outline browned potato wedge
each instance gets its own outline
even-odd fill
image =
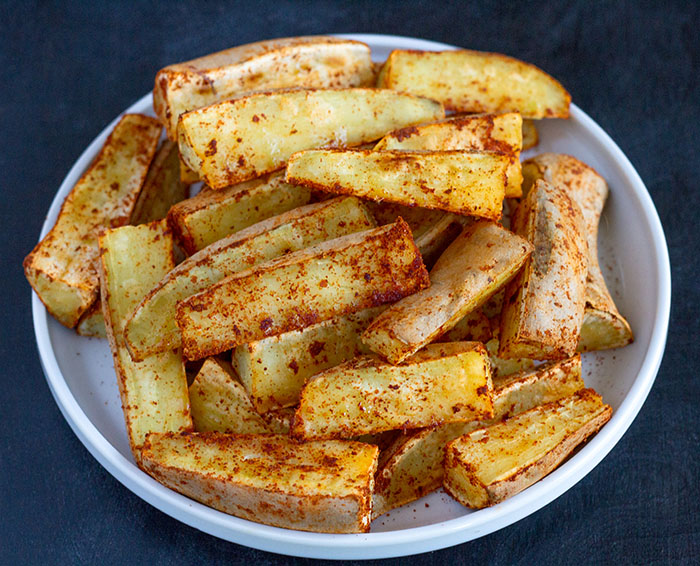
[[[140,451],[148,432],[179,432],[192,430],[186,375],[182,357],[178,351],[169,351],[147,357],[141,362],[133,362],[124,342],[123,331],[126,320],[147,290],[152,287],[173,267],[172,236],[166,229],[165,220],[134,226],[126,226],[106,231],[99,238],[99,262],[102,304],[107,334],[114,361],[130,446],[136,460],[140,464]]]
[[[492,338],[485,343],[490,359],[492,369],[493,377],[501,377],[510,375],[525,370],[529,370],[535,367],[534,361],[527,358],[514,358],[506,359],[498,357],[499,343],[499,338]]]
[[[211,244],[229,235],[276,215],[307,204],[311,201],[311,191],[301,187],[295,187],[285,184],[283,174],[279,173],[242,183],[220,190],[205,188],[195,196],[172,207],[168,214],[168,221],[180,244],[188,254],[193,254]]]
[[[569,397],[529,410],[504,422],[474,431],[449,443],[446,448],[444,486],[447,492],[464,505],[473,508],[482,508],[496,504],[518,493],[544,477],[552,471],[581,444],[598,431],[611,418],[612,410],[610,406],[603,404],[601,397],[591,389],[584,389]]]
[[[456,438],[470,432],[532,408],[573,394],[584,387],[581,375],[581,359],[578,355],[567,360],[546,363],[533,370],[524,371],[506,378],[494,378],[494,419],[490,421],[478,421],[447,423],[438,427],[412,431],[395,439],[391,445],[382,451],[376,478],[373,512],[374,517],[424,496],[441,486],[444,474],[443,462],[445,445]]]
[[[432,100],[382,89],[353,88],[347,89],[296,90],[257,93],[220,103],[183,114],[178,125],[178,140],[181,154],[186,164],[201,177],[206,184],[216,189],[247,180],[282,168],[292,154],[302,150],[321,147],[341,147],[359,145],[379,138],[389,130],[445,117],[442,105]]]
[[[162,484],[210,507],[252,521],[274,526],[305,531],[333,533],[367,532],[371,519],[371,500],[378,449],[373,445],[350,441],[324,441],[299,444],[282,435],[226,435],[218,433],[150,434],[143,449],[142,458],[145,470]]]
[[[534,120],[528,119],[524,119],[522,125],[522,150],[524,151],[532,148],[538,145],[539,141],[539,136],[537,128]]]
[[[390,307],[375,319],[362,335],[363,342],[372,350],[393,364],[399,363],[452,328],[469,312],[477,308],[512,277],[516,274],[534,249],[528,241],[508,231],[496,223],[483,220],[474,223],[463,231],[441,256],[430,273],[431,286],[403,299]]]
[[[584,222],[580,209],[564,190],[539,179],[518,207],[512,219],[514,232],[526,237],[536,248],[519,274],[506,288],[501,319],[499,358],[560,359],[568,357],[576,352],[584,312],[587,265],[587,251]]]
[[[432,269],[438,259],[463,230],[474,221],[474,218],[459,215],[451,213],[444,213],[441,219],[429,228],[418,237],[414,236],[416,245],[421,253],[424,262],[428,268]]]
[[[406,223],[400,218],[396,223],[328,241],[230,276],[200,293],[178,303],[177,324],[181,331],[183,349],[187,359],[196,359],[264,338],[303,328],[330,318],[397,300],[429,285],[428,275]]]
[[[88,310],[98,296],[99,281],[95,264],[98,257],[97,239],[99,230],[104,227],[115,227],[129,223],[134,204],[145,179],[149,165],[155,153],[162,128],[154,118],[136,114],[128,114],[123,116],[110,135],[96,158],[65,199],[55,225],[24,260],[24,272],[29,282],[50,313],[66,326],[75,327],[84,312]]]
[[[388,134],[377,143],[374,150],[429,150],[433,151],[458,150],[495,151],[510,155],[510,163],[506,172],[507,178],[505,196],[509,198],[521,197],[522,171],[519,157],[522,146],[523,120],[518,112],[499,114],[485,114],[453,117],[439,122],[404,128]]]
[[[279,434],[289,435],[296,408],[292,407],[288,407],[261,414],[261,416],[274,433]]]
[[[442,342],[469,341],[478,341],[486,344],[492,337],[492,332],[489,320],[480,308],[478,308],[469,312],[456,323],[455,326],[440,336],[437,341]]]
[[[256,265],[288,253],[325,241],[373,227],[373,222],[363,205],[355,198],[340,197],[319,203],[298,208],[256,224],[225,238],[197,253],[181,263],[148,292],[126,324],[125,338],[132,356],[137,360],[156,352],[178,347],[181,341],[175,318],[177,302],[203,290],[220,281],[230,274],[249,269]]]
[[[465,50],[434,52],[396,50],[391,53],[380,74],[378,86],[428,97],[442,102],[446,109],[461,112],[520,112],[524,118],[568,118],[571,97],[559,82],[535,66],[501,54]]]
[[[393,223],[400,217],[408,224],[412,232],[414,239],[417,239],[426,232],[446,215],[443,211],[424,208],[413,206],[405,206],[398,204],[384,201],[378,202],[366,200],[365,204],[368,208],[379,225],[383,225]]]
[[[180,156],[180,180],[184,183],[190,185],[199,182],[200,180],[199,176],[195,172],[190,169]],[[178,153],[179,155],[179,148]]]
[[[293,437],[305,440],[348,437],[397,429],[406,429],[433,426],[446,422],[489,418],[493,415],[492,388],[488,358],[484,346],[476,341],[430,345],[401,365],[396,366],[385,363],[375,356],[362,356],[320,373],[307,382],[302,391],[300,405],[296,412],[291,433]]]
[[[90,337],[106,338],[106,331],[104,321],[104,317],[102,313],[101,302],[98,298],[93,304],[81,317],[76,327],[76,332],[82,336]]]
[[[370,48],[361,42],[325,36],[313,36],[270,40],[244,45],[164,68],[156,76],[153,94],[155,110],[171,139],[175,140],[178,118],[182,113],[231,98],[244,92],[291,87],[303,87],[308,88],[365,86],[374,83],[374,71],[370,56]]]
[[[287,182],[337,194],[347,194],[378,201],[388,201],[404,205],[443,210],[459,214],[483,217],[496,220],[500,218],[506,183],[506,171],[511,160],[507,155],[490,152],[450,151],[435,152],[427,151],[312,150],[298,152],[290,158],[286,172]]]
[[[608,193],[607,183],[595,170],[571,156],[559,154],[545,153],[527,161],[523,165],[527,178],[525,183],[528,190],[537,179],[543,179],[564,189],[572,200],[578,204],[582,212],[585,223],[588,249],[588,270],[586,286],[586,307],[578,347],[579,351],[586,351],[621,347],[633,342],[633,333],[627,321],[620,314],[608,290],[598,261],[597,242],[599,221]]]

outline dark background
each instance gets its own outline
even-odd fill
[[[539,65],[563,82],[576,102],[611,135],[638,170],[654,200],[666,232],[673,269],[673,305],[667,350],[656,383],[634,424],[610,455],[574,488],[542,510],[504,530],[464,545],[392,563],[482,564],[700,564],[700,386],[698,382],[699,291],[698,172],[700,149],[700,13],[697,3],[571,2],[486,2],[478,5],[446,2],[238,2],[166,2],[87,6],[77,3],[2,3],[0,14],[0,144],[3,302],[0,347],[3,369],[0,412],[0,564],[255,564],[305,563],[224,542],[179,523],[139,499],[110,476],[89,454],[66,424],[52,398],[41,371],[30,316],[30,291],[21,271],[21,260],[36,242],[46,211],[65,174],[89,142],[119,113],[151,88],[155,72],[164,65],[235,45],[273,37],[330,32],[370,32],[416,36],[482,50],[500,51]]]

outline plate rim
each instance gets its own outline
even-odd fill
[[[636,169],[610,136],[588,115],[572,103],[571,120],[579,122],[599,140],[628,178],[646,218],[656,257],[658,283],[657,304],[648,348],[638,373],[629,391],[609,422],[578,454],[545,478],[502,504],[460,517],[433,524],[387,532],[341,535],[303,532],[264,525],[222,513],[179,494],[159,484],[118,451],[100,432],[78,404],[62,374],[52,347],[48,329],[49,315],[36,294],[32,292],[32,316],[41,366],[56,404],[76,436],[101,465],[126,488],[161,511],[190,526],[224,540],[275,553],[303,557],[341,559],[362,559],[395,557],[422,553],[469,541],[499,530],[539,510],[574,486],[602,461],[631,425],[642,406],[654,382],[663,357],[670,318],[671,290],[670,262],[665,234],[651,197]],[[151,93],[147,93],[121,113],[96,136],[72,166],[54,196],[41,231],[40,240],[54,224],[61,203],[122,115],[131,112],[147,112],[152,108]],[[407,43],[419,48],[436,50],[455,49],[452,45],[406,36],[375,34],[338,34],[338,36],[362,41],[376,47],[391,47]]]

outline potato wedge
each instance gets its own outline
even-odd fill
[[[187,359],[196,359],[264,338],[303,328],[330,318],[397,300],[429,285],[429,278],[407,224],[400,219],[396,223],[331,240],[265,263],[257,267],[230,276],[200,293],[178,303],[177,324],[181,331],[183,349]]]
[[[288,407],[279,409],[261,414],[261,416],[265,421],[270,429],[277,434],[283,434],[288,436],[291,428],[296,408],[292,407]]]
[[[81,317],[76,327],[76,330],[79,335],[87,337],[106,338],[106,331],[104,321],[104,317],[102,313],[101,301],[98,299],[93,304]]]
[[[491,362],[492,374],[494,378],[507,376],[525,370],[529,370],[535,367],[534,360],[527,358],[513,358],[505,359],[498,356],[500,342],[498,338],[493,338],[484,343],[489,354],[490,362]]]
[[[468,341],[477,341],[486,344],[492,337],[492,332],[489,320],[480,308],[478,308],[469,312],[456,323],[454,327],[439,336],[436,341],[443,342]]]
[[[458,112],[504,112],[517,111],[525,118],[568,118],[571,97],[559,82],[535,66],[501,54],[464,50],[436,52],[394,50],[388,58],[380,75],[378,86],[428,97],[442,102],[446,109]]]
[[[99,154],[65,199],[55,225],[24,260],[24,272],[29,282],[50,313],[65,326],[73,328],[98,297],[99,281],[95,263],[98,257],[97,240],[99,230],[104,227],[115,227],[129,223],[134,204],[144,181],[161,133],[161,127],[155,119],[137,114],[128,114],[123,116],[107,139]]]
[[[538,180],[518,207],[512,219],[512,226],[516,234],[526,237],[536,248],[518,275],[506,288],[501,319],[499,358],[560,359],[569,357],[576,352],[584,313],[587,265],[587,250],[584,221],[579,207],[563,190],[543,180]]]
[[[390,130],[444,117],[442,105],[428,99],[381,89],[352,88],[345,89],[295,90],[257,93],[183,114],[178,125],[178,142],[184,162],[200,176],[207,185],[216,189],[257,177],[284,167],[291,155],[302,150],[321,147],[341,147],[357,145],[376,140]]]
[[[597,248],[598,229],[600,218],[608,193],[607,183],[595,170],[571,156],[559,154],[545,153],[525,162],[523,166],[527,176],[526,184],[528,190],[537,179],[543,179],[564,189],[572,200],[579,205],[585,221],[588,250],[588,270],[585,296],[586,307],[578,347],[579,351],[585,351],[621,347],[633,342],[633,333],[627,321],[619,312],[606,285],[599,263]]]
[[[355,198],[341,197],[292,210],[249,227],[215,243],[182,262],[147,293],[126,324],[125,338],[132,356],[137,360],[156,352],[178,347],[181,341],[175,318],[177,302],[203,290],[230,275],[293,251],[300,250],[323,241],[372,228],[373,222],[363,205]]]
[[[418,238],[427,231],[446,215],[443,211],[424,208],[413,206],[405,206],[398,204],[384,201],[378,202],[367,200],[364,202],[372,214],[378,225],[383,225],[393,223],[400,217],[407,222],[413,234],[414,240]]]
[[[217,190],[206,188],[196,195],[172,207],[168,214],[168,222],[183,249],[190,255],[227,236],[269,218],[307,204],[311,201],[311,191],[302,187],[295,187],[285,184],[283,174],[279,173],[231,186],[225,189]]]
[[[189,388],[189,396],[193,423],[195,432],[214,432],[244,434],[260,434],[273,432],[267,424],[255,410],[244,388],[238,379],[230,364],[214,358],[207,358]]]
[[[305,531],[333,533],[365,532],[369,530],[371,515],[371,495],[378,450],[377,446],[349,441],[326,441],[298,444],[283,435],[227,435],[215,433],[150,434],[141,454],[145,470],[162,484],[191,498],[223,512],[252,521],[274,526]]]
[[[232,363],[258,412],[262,413],[298,404],[301,391],[308,378],[322,371],[362,354],[368,354],[369,350],[363,346],[360,337],[362,332],[385,307],[376,307],[337,317],[300,329],[235,347],[232,354]]]
[[[534,120],[528,119],[524,119],[522,125],[522,150],[524,151],[532,148],[538,145],[539,141],[539,136],[537,128]]]
[[[318,374],[306,383],[302,391],[300,404],[296,412],[291,433],[293,437],[303,440],[351,437],[363,434],[372,434],[395,429],[409,429],[436,425],[446,422],[489,418],[493,416],[492,388],[488,358],[484,346],[476,341],[430,345],[401,365],[396,366],[385,363],[376,356],[361,356]]]
[[[166,228],[165,220],[138,226],[126,226],[106,231],[99,238],[99,262],[102,304],[107,334],[113,357],[130,446],[136,460],[140,466],[140,451],[147,434],[151,432],[179,432],[193,430],[184,364],[180,353],[173,350],[147,357],[141,362],[134,362],[128,352],[123,339],[123,329],[127,318],[147,290],[157,283],[174,265],[172,252],[173,238]]]
[[[439,122],[404,128],[389,133],[376,144],[374,150],[428,150],[435,151],[458,150],[494,151],[510,155],[510,163],[506,172],[507,179],[505,197],[516,198],[521,196],[522,174],[519,156],[522,146],[522,118],[516,111],[502,114],[481,114],[453,117]]]
[[[190,185],[199,182],[200,180],[199,176],[195,172],[190,169],[180,156],[180,180],[184,183]],[[178,155],[179,153],[179,147],[178,149]]]
[[[348,194],[372,200],[393,202],[404,205],[443,210],[460,214],[477,216],[496,220],[500,218],[506,183],[506,171],[511,160],[507,155],[494,153],[459,151],[432,152],[428,151],[310,150],[297,153],[290,158],[286,172],[286,182],[336,194]]]
[[[446,448],[444,486],[447,492],[464,505],[473,508],[484,508],[501,502],[537,482],[552,471],[581,444],[598,431],[611,418],[612,410],[610,406],[603,404],[601,397],[591,389],[584,389],[569,397],[529,410],[504,422],[474,431],[449,443]]]
[[[373,351],[394,365],[399,363],[452,328],[468,313],[477,308],[511,278],[515,275],[533,251],[533,247],[527,240],[512,233],[493,222],[481,220],[465,229],[440,257],[430,273],[431,286],[403,299],[390,307],[375,319],[362,335],[363,342]]]
[[[426,266],[431,269],[444,252],[454,241],[461,232],[475,220],[474,218],[459,215],[451,213],[444,213],[441,219],[419,236],[414,238]]]
[[[292,87],[314,88],[367,86],[374,83],[374,71],[370,56],[370,48],[361,42],[325,36],[313,36],[270,40],[239,46],[189,61],[172,65],[160,70],[156,76],[153,94],[155,112],[164,124],[169,138],[175,141],[178,118],[183,113],[228,99],[245,92]]]
[[[374,517],[424,496],[441,486],[444,475],[443,461],[445,444],[476,429],[484,427],[542,404],[551,402],[571,395],[585,386],[581,377],[581,358],[577,355],[567,360],[546,363],[533,370],[520,372],[507,378],[494,378],[494,419],[487,421],[479,421],[446,423],[436,428],[422,429],[397,437],[391,445],[382,451],[376,476],[373,511]]]

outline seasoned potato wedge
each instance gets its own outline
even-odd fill
[[[429,278],[407,224],[400,219],[396,223],[328,241],[230,276],[200,293],[178,303],[177,322],[182,334],[183,351],[188,359],[196,359],[264,338],[303,328],[330,318],[397,300],[429,285]]]
[[[374,150],[429,150],[433,151],[458,150],[495,151],[510,155],[510,163],[506,172],[507,180],[505,196],[509,198],[521,197],[522,174],[519,156],[522,146],[522,118],[516,111],[502,114],[484,114],[452,117],[439,122],[404,128],[389,133],[376,144]]]
[[[560,359],[571,356],[576,351],[584,312],[587,265],[587,250],[584,221],[580,209],[563,190],[543,180],[538,180],[518,207],[512,219],[512,227],[515,233],[526,237],[536,248],[518,275],[506,288],[501,319],[499,358]]]
[[[98,299],[93,304],[81,317],[76,327],[76,332],[82,336],[90,337],[106,338],[106,332],[101,305],[101,301]]]
[[[445,117],[442,105],[432,100],[387,90],[354,88],[345,89],[295,90],[257,93],[220,103],[183,114],[178,125],[178,142],[183,159],[210,187],[218,189],[274,171],[283,167],[291,155],[302,150],[321,147],[341,147],[357,145],[378,139],[389,130]]]
[[[267,424],[255,410],[244,388],[237,378],[230,364],[214,358],[207,358],[189,388],[189,396],[194,430],[198,432],[215,432],[245,434],[257,434],[273,432]]]
[[[154,108],[171,139],[175,141],[178,118],[183,113],[228,99],[245,92],[292,87],[318,88],[325,87],[350,87],[374,84],[374,71],[370,56],[370,48],[361,42],[325,36],[312,36],[270,40],[240,46],[186,62],[170,65],[157,73],[153,92]]]
[[[405,206],[398,204],[384,201],[378,202],[366,200],[365,204],[368,208],[379,225],[383,225],[393,223],[400,217],[408,224],[412,232],[414,239],[417,239],[427,231],[446,215],[443,211],[424,208],[413,206]]]
[[[279,527],[308,531],[334,533],[365,532],[369,530],[371,515],[371,500],[378,449],[373,445],[350,441],[324,441],[299,444],[282,435],[226,435],[218,433],[150,434],[143,449],[142,459],[145,470],[157,480],[168,487],[215,509],[252,521]]]
[[[493,378],[507,376],[525,370],[529,370],[535,367],[534,360],[527,358],[512,358],[506,359],[498,357],[499,346],[500,342],[498,338],[493,338],[484,343],[489,354]]]
[[[464,505],[473,508],[482,508],[496,504],[518,493],[544,477],[552,471],[581,444],[598,431],[611,418],[612,410],[610,406],[603,404],[601,397],[591,389],[584,389],[569,397],[529,410],[503,422],[474,431],[451,442],[446,446],[444,486],[447,492]]]
[[[450,329],[469,312],[477,308],[514,275],[532,253],[533,247],[527,240],[510,232],[494,222],[483,220],[474,223],[463,231],[441,256],[430,273],[431,286],[399,301],[378,316],[362,335],[363,342],[372,350],[393,364],[399,363]]]
[[[459,214],[483,217],[496,220],[500,218],[506,183],[506,171],[510,162],[509,156],[492,152],[446,151],[437,152],[425,151],[314,150],[308,150],[297,153],[290,158],[286,172],[287,182],[337,194],[348,194],[373,200],[393,202],[404,205],[443,210]]]
[[[168,221],[181,246],[190,255],[227,236],[273,216],[281,214],[289,210],[308,204],[311,199],[311,191],[301,187],[295,187],[285,184],[283,174],[279,173],[231,186],[225,189],[217,190],[206,188],[196,195],[172,207],[168,214]]]
[[[232,362],[257,411],[262,413],[298,404],[301,390],[307,379],[316,374],[340,363],[370,351],[361,344],[360,335],[367,326],[385,307],[375,307],[350,314],[336,317],[302,329],[266,338],[236,347],[232,354]]]
[[[98,296],[99,281],[95,263],[98,257],[97,240],[99,230],[104,227],[116,227],[128,223],[136,200],[155,152],[162,128],[154,118],[136,114],[128,114],[123,116],[107,139],[99,154],[65,199],[55,225],[24,260],[24,272],[29,282],[50,313],[66,326],[75,327],[84,312],[88,310]]]
[[[387,60],[378,80],[378,86],[428,97],[442,102],[446,109],[461,112],[502,112],[517,111],[525,118],[568,118],[571,97],[559,82],[535,66],[501,54],[480,52],[467,50],[433,52],[394,50]]]
[[[454,327],[439,336],[437,341],[442,342],[469,341],[478,341],[486,344],[492,337],[492,332],[489,320],[480,308],[478,308],[469,312],[456,323]]]
[[[524,151],[532,148],[538,145],[539,141],[539,136],[537,128],[534,120],[528,119],[524,119],[522,125],[522,150]]]
[[[151,432],[179,432],[192,430],[186,375],[182,357],[178,351],[169,351],[147,357],[142,362],[134,362],[128,352],[123,339],[123,329],[127,318],[141,299],[146,290],[152,287],[173,267],[172,236],[166,229],[165,220],[138,226],[126,226],[106,231],[99,238],[99,262],[102,304],[107,334],[114,361],[130,446],[139,466],[140,450],[147,434]]]
[[[420,252],[427,267],[432,269],[438,259],[463,230],[475,220],[471,217],[467,217],[451,213],[443,213],[443,217],[419,236],[414,236],[415,242]]]
[[[571,395],[584,387],[581,375],[581,359],[578,355],[567,360],[546,363],[533,370],[520,372],[507,378],[494,378],[494,420],[446,423],[436,428],[422,429],[397,437],[391,445],[382,451],[376,477],[373,512],[375,517],[397,507],[418,499],[440,487],[444,476],[443,462],[445,444],[476,429],[484,427],[542,404],[551,402]]]
[[[363,205],[355,198],[338,197],[321,203],[309,205],[292,210],[249,227],[215,243],[185,260],[163,278],[142,300],[127,323],[125,331],[125,338],[132,356],[137,360],[156,352],[174,348],[180,345],[180,335],[175,322],[176,303],[220,281],[230,274],[249,269],[254,266],[292,251],[297,251],[320,242],[371,228],[374,224]]]
[[[292,407],[288,407],[261,414],[261,417],[264,419],[268,426],[274,433],[279,434],[289,435],[291,428],[296,408]]]
[[[200,181],[199,175],[190,169],[180,156],[179,160],[180,162],[180,180],[184,183],[190,185]],[[178,150],[178,156],[179,154],[179,148]]]
[[[362,356],[320,373],[307,382],[302,391],[300,404],[295,414],[291,435],[299,439],[342,438],[397,429],[406,429],[433,426],[446,422],[489,418],[493,415],[492,388],[488,358],[484,346],[476,341],[430,345],[401,365],[396,366],[385,363],[375,356]]]
[[[584,318],[578,347],[579,351],[586,351],[626,346],[633,341],[633,333],[627,321],[620,314],[608,290],[599,264],[597,248],[598,227],[600,218],[608,193],[607,183],[595,170],[571,156],[559,154],[545,153],[525,162],[523,166],[527,176],[526,183],[528,190],[537,179],[543,179],[564,189],[572,200],[578,204],[582,212],[585,223],[588,249],[588,269],[585,298],[586,304]]]

